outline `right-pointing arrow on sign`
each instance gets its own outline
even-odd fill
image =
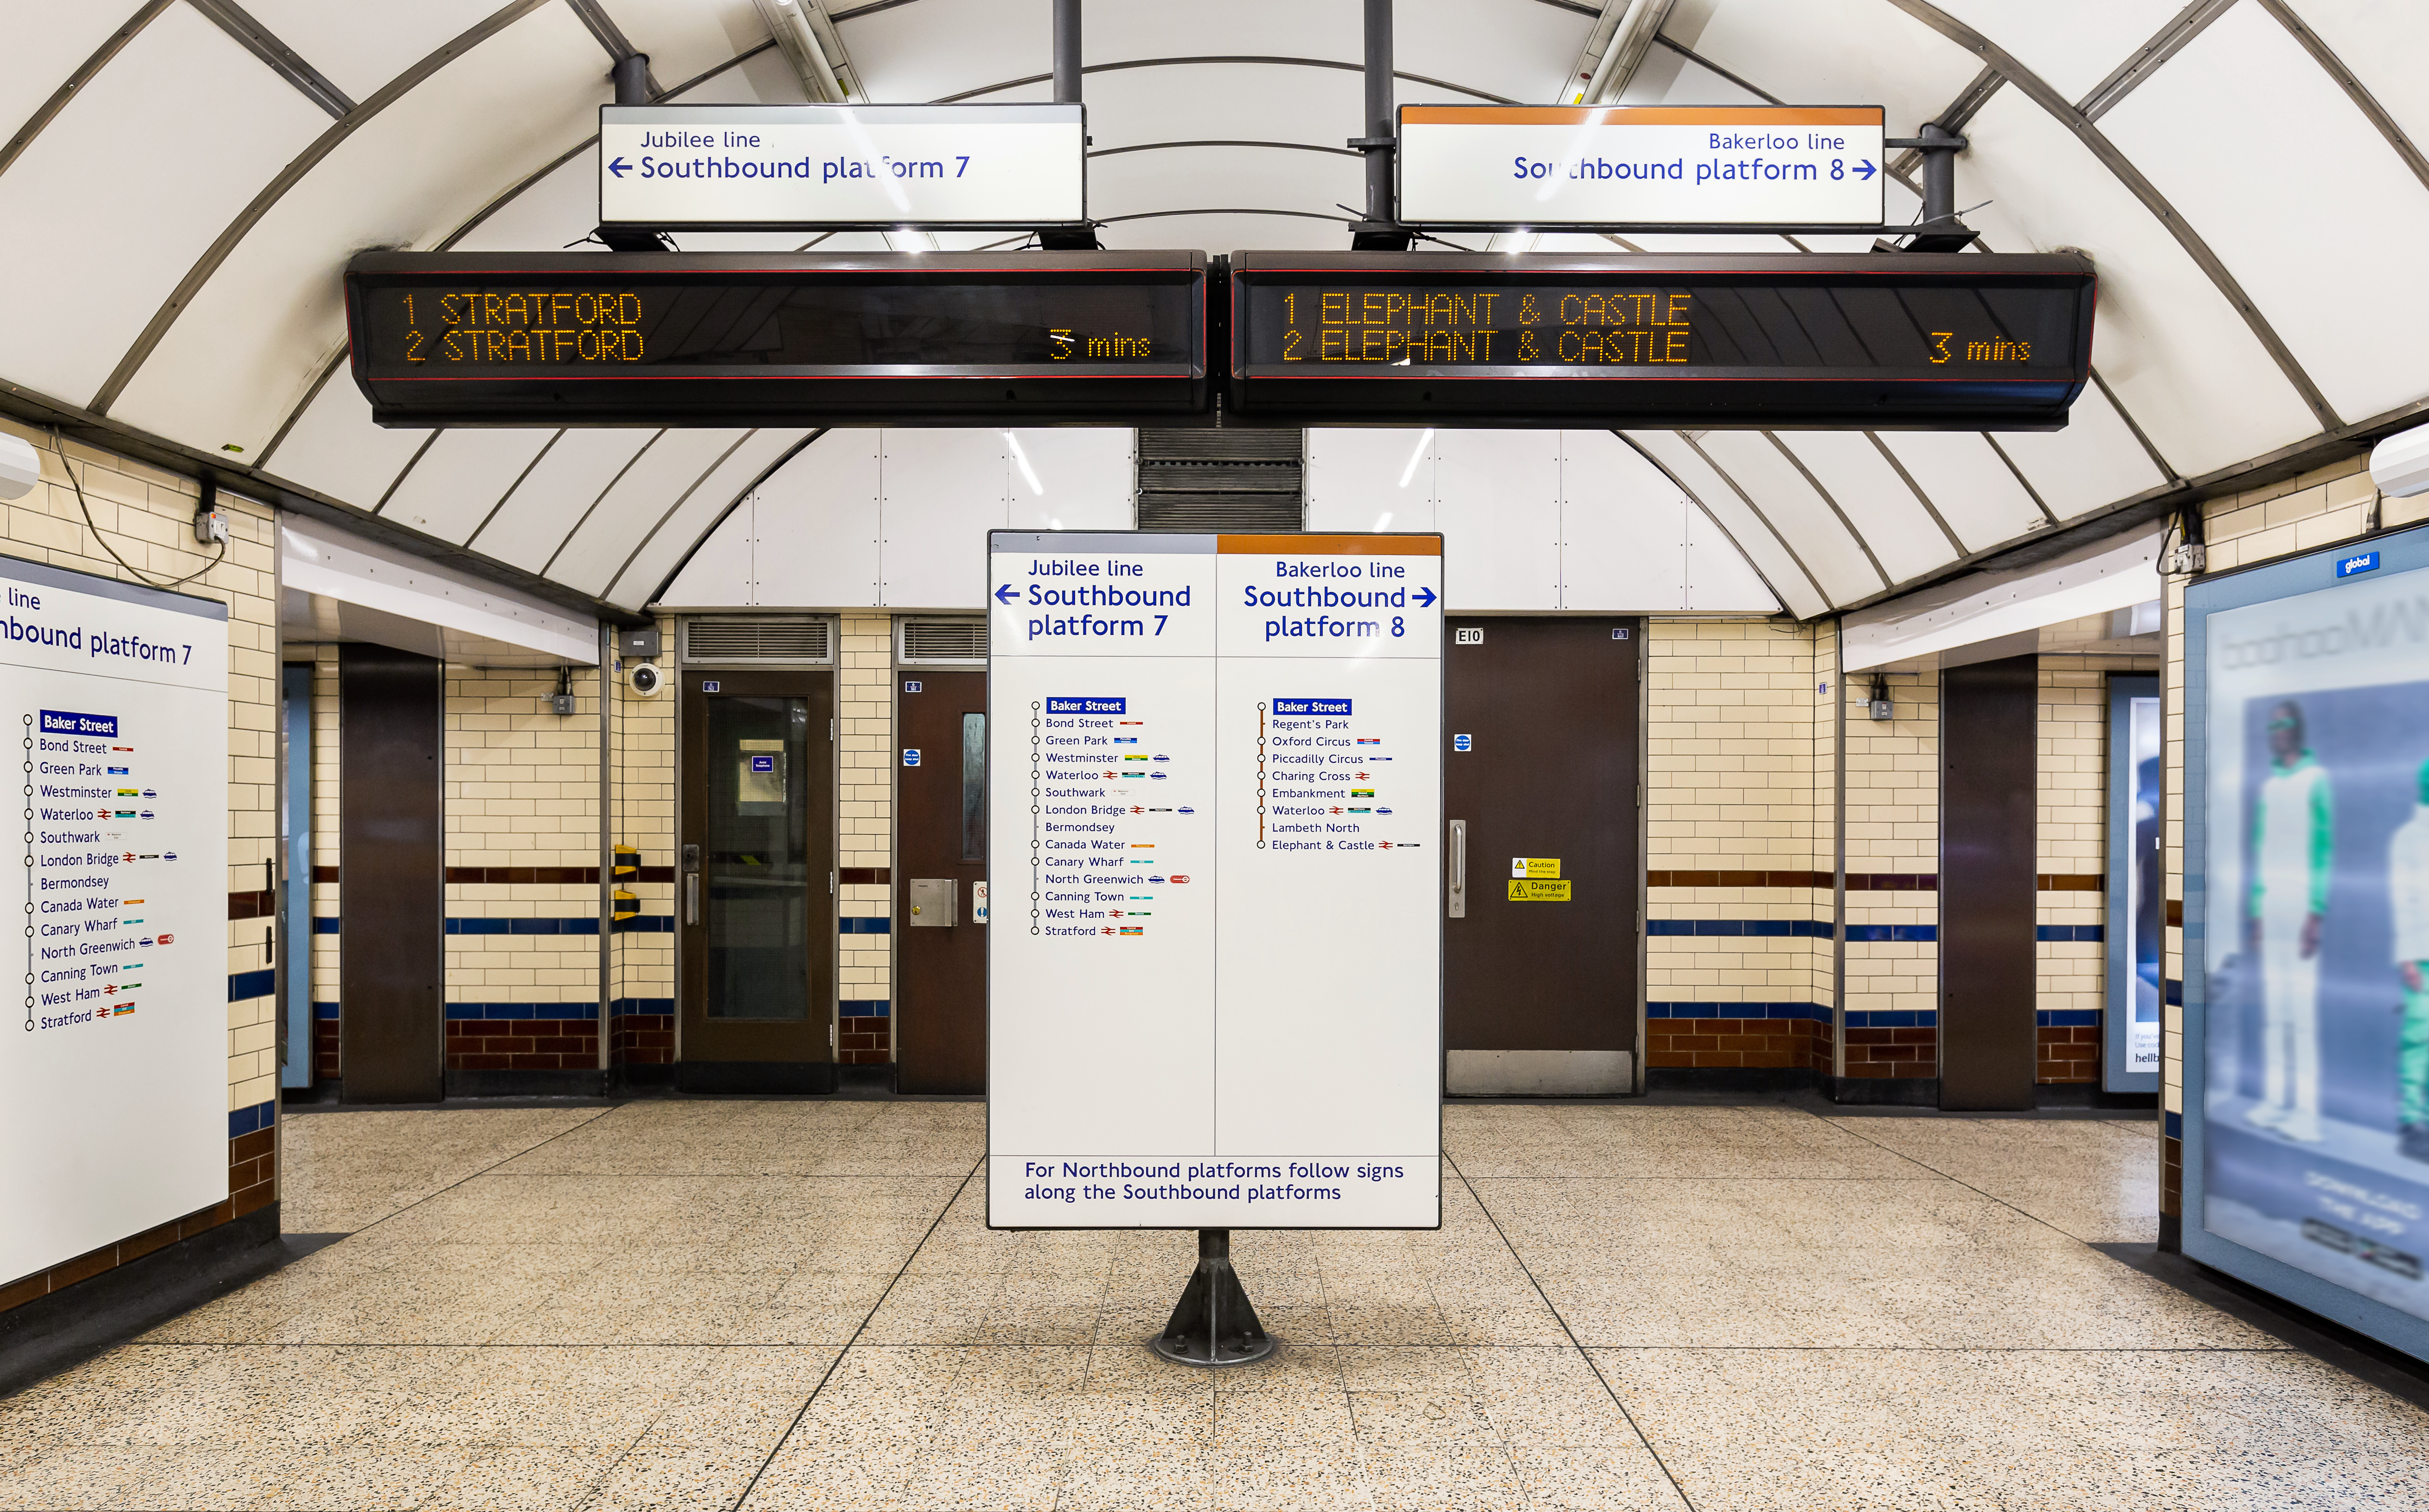
[[[1878,170],[1868,160],[1859,159],[1852,169],[1859,177],[1867,182]]]
[[[1416,592],[1415,597],[1422,607],[1429,607],[1436,601],[1437,596],[1430,588],[1421,587]]]

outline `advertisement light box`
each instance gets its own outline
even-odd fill
[[[2334,551],[2192,584],[2188,590],[2186,951],[2184,988],[2185,1252],[2414,1355],[2429,1358],[2429,537],[2418,531],[2379,539],[2380,570],[2339,577]]]
[[[989,926],[988,1224],[1006,1228],[1429,1228],[1440,1225],[1442,815],[1442,537],[1433,534],[1281,535],[993,533],[990,537],[989,875],[1003,905]]]

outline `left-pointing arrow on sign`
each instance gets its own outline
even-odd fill
[[[1010,584],[1004,584],[998,589],[995,596],[1000,602],[1008,603],[1016,601],[1017,595],[1017,590]]]
[[[608,171],[615,174],[620,179],[628,171],[631,166],[620,156],[607,164]]]

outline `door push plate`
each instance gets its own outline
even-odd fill
[[[906,924],[911,928],[951,928],[956,924],[957,879],[913,879],[908,881],[909,917]]]

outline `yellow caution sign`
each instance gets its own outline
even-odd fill
[[[1566,902],[1572,900],[1572,881],[1531,879],[1514,879],[1508,882],[1508,901],[1554,901]]]
[[[1557,858],[1512,858],[1511,875],[1513,879],[1556,879],[1561,877],[1561,861]]]

